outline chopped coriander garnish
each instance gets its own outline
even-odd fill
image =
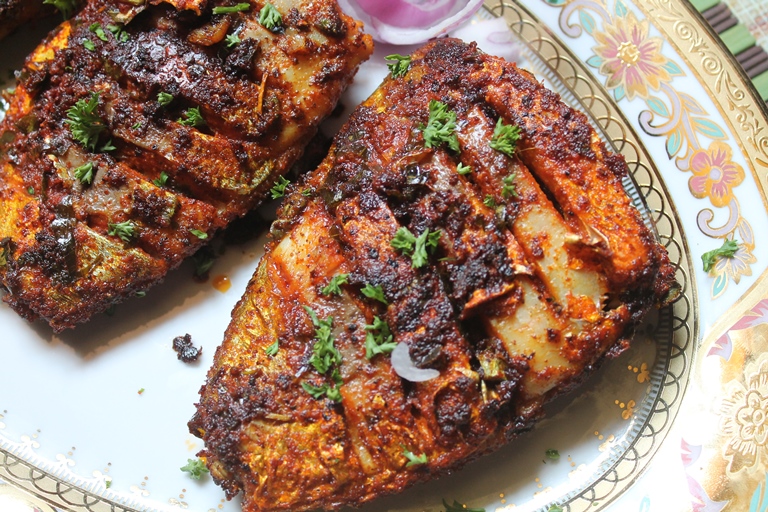
[[[276,199],[284,196],[286,188],[291,182],[281,175],[278,180],[270,190],[271,195],[272,199]]]
[[[495,127],[491,140],[489,144],[491,148],[499,151],[509,156],[513,156],[516,149],[516,144],[520,137],[520,127],[513,125],[505,125],[501,117],[499,118]]]
[[[390,354],[394,349],[396,344],[393,340],[393,336],[386,322],[375,316],[372,324],[366,325],[365,330],[367,331],[365,343],[366,354],[366,358],[370,360],[375,356],[379,354]]]
[[[145,297],[147,292],[143,290],[141,290],[134,293],[134,296],[138,298],[143,298]]]
[[[193,255],[192,259],[195,265],[195,270],[194,275],[199,278],[205,276],[211,269],[215,261],[215,255],[213,249],[209,246],[204,246]]]
[[[502,191],[502,195],[505,199],[511,197],[518,197],[514,182],[516,175],[516,171],[507,176],[502,179],[503,184]]]
[[[200,107],[194,107],[186,110],[183,114],[184,117],[177,120],[177,122],[185,126],[189,126],[196,127],[204,126],[206,123],[200,111]]]
[[[389,304],[385,296],[381,285],[372,286],[371,284],[367,284],[361,289],[361,293],[367,297],[378,301],[386,305]]]
[[[304,308],[310,317],[315,328],[315,335],[316,341],[313,347],[313,354],[309,361],[320,374],[326,374],[330,368],[341,363],[342,357],[339,351],[335,348],[334,343],[335,339],[332,333],[333,325],[333,317],[329,317],[324,320],[320,320],[311,308],[304,306]]]
[[[437,248],[439,240],[442,234],[442,230],[437,230],[432,232],[428,229],[423,232],[419,237],[415,237],[406,227],[400,227],[396,233],[390,245],[405,255],[411,257],[412,263],[412,268],[418,268],[422,267],[428,263],[428,252],[431,253]]]
[[[192,234],[198,238],[202,240],[204,240],[208,238],[208,234],[206,232],[196,229],[191,229],[190,232]]]
[[[99,136],[106,128],[106,126],[100,117],[95,113],[99,102],[99,93],[94,92],[88,101],[81,99],[76,102],[75,105],[67,110],[67,118],[64,122],[70,126],[70,130],[72,135],[75,140],[91,151],[95,151]]]
[[[35,193],[34,187],[31,186],[27,188],[27,191],[29,195],[34,195]]]
[[[87,185],[92,183],[94,167],[95,167],[93,162],[88,162],[84,164],[73,169],[74,177],[79,180],[82,184]]]
[[[302,388],[314,398],[319,399],[325,396],[329,399],[335,402],[340,402],[342,399],[339,388],[340,384],[338,382],[336,387],[332,387],[325,383],[319,387],[307,382],[302,382]]]
[[[220,14],[226,14],[240,12],[247,12],[250,8],[250,4],[246,2],[242,2],[244,3],[239,3],[233,6],[218,6],[213,8],[213,14],[217,15]]]
[[[158,103],[162,106],[166,106],[170,105],[173,101],[174,100],[174,96],[166,92],[160,92],[157,99]]]
[[[728,258],[732,258],[739,248],[738,243],[734,240],[725,240],[723,244],[720,248],[707,252],[702,255],[703,268],[705,272],[709,272],[716,262],[717,259],[723,257]]]
[[[180,468],[182,471],[187,472],[192,479],[198,480],[205,474],[209,472],[205,464],[202,460],[198,458],[199,459],[189,459],[186,465]]]
[[[131,127],[131,129],[136,130],[140,129],[142,127],[142,123],[140,122],[135,122]]]
[[[559,451],[555,449],[547,449],[545,452],[545,456],[549,459],[554,460],[558,460],[560,457]]]
[[[485,205],[490,208],[494,209],[498,206],[494,198],[490,195],[486,195],[484,199],[483,200],[484,205]]]
[[[106,27],[115,37],[118,41],[123,42],[129,41],[130,37],[128,33],[124,31],[124,27],[122,26],[110,24]]]
[[[445,508],[445,512],[485,512],[485,508],[469,508],[465,505],[460,503],[454,499],[453,504],[448,504],[443,498],[442,502]]]
[[[301,192],[302,196],[308,197],[311,196],[312,192],[313,192],[311,188],[306,188]]]
[[[113,236],[117,236],[125,242],[129,242],[136,234],[136,225],[131,221],[124,221],[126,222],[114,223],[108,223],[108,235]]]
[[[412,452],[404,448],[402,453],[408,460],[405,467],[410,467],[416,465],[426,464],[428,461],[427,457],[425,453],[417,456]]]
[[[387,66],[391,73],[393,78],[397,78],[405,75],[410,65],[411,61],[411,57],[398,54],[392,54],[385,57],[385,60],[395,62],[388,63]]]
[[[159,177],[154,180],[153,179],[153,184],[157,186],[157,187],[161,187],[165,186],[169,178],[169,176],[165,171],[161,171]]]
[[[110,488],[112,484],[112,480],[110,479],[106,480],[105,481],[105,488],[109,489]]]
[[[425,146],[428,148],[436,147],[445,142],[450,149],[457,153],[460,149],[458,139],[455,133],[456,125],[456,113],[448,109],[448,105],[436,100],[431,100],[429,104],[429,118],[427,124],[423,129],[423,134],[425,142]]]
[[[461,163],[460,162],[457,166],[457,173],[461,175],[466,175],[472,172],[472,170],[471,166],[465,165]]]
[[[96,48],[94,42],[89,39],[84,39],[82,42],[83,47],[90,51],[95,51]]]
[[[108,40],[107,36],[103,29],[99,23],[94,23],[89,26],[89,31],[93,33],[100,39],[103,41],[107,42]]]
[[[102,145],[99,149],[100,152],[107,152],[114,151],[116,148],[113,144],[111,139],[106,142],[106,143]]]
[[[259,13],[259,23],[272,32],[279,32],[282,28],[282,16],[272,3],[266,3]]]
[[[228,34],[225,39],[227,48],[233,48],[241,43],[241,40],[238,33],[233,33],[232,34]]]
[[[56,9],[60,11],[64,19],[69,19],[74,12],[77,6],[77,0],[44,0],[43,4],[49,5],[53,5]]]
[[[144,393],[145,389],[146,388],[140,388],[137,393],[140,395]]]
[[[279,340],[276,339],[272,344],[265,348],[265,351],[266,355],[271,356],[269,357],[276,355],[279,349]]]
[[[321,293],[324,295],[333,295],[331,294],[341,295],[342,291],[340,285],[348,283],[349,274],[344,273],[334,276],[326,286],[322,288]]]

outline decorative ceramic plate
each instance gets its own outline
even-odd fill
[[[768,281],[768,248],[758,233],[768,233],[768,121],[765,108],[725,50],[684,0],[530,0],[524,4],[495,0],[457,35],[529,68],[573,106],[585,112],[605,141],[626,159],[632,174],[624,185],[669,252],[684,292],[678,302],[644,322],[628,352],[609,362],[578,391],[552,404],[546,420],[501,450],[446,477],[363,507],[361,511],[439,511],[454,500],[488,511],[547,511],[555,504],[567,511],[619,510],[624,511],[764,511],[768,505]],[[217,344],[262,252],[264,237],[226,247],[206,284],[193,281],[191,264],[171,274],[162,285],[75,330],[54,336],[45,324],[28,324],[3,305],[0,315],[0,510],[147,511],[185,510],[211,512],[239,510],[207,476],[197,482],[179,469],[203,446],[185,428]],[[383,56],[409,49],[379,47],[343,100],[349,110],[373,90],[386,72]],[[17,68],[44,31],[41,27],[2,43],[9,55],[1,66]],[[180,363],[171,347],[173,338],[188,333],[204,354],[195,364]],[[720,247],[725,240],[737,240],[738,250],[732,258],[720,258],[708,273],[702,269],[701,254]]]

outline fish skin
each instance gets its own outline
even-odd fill
[[[665,249],[658,244],[620,183],[627,170],[622,158],[608,152],[585,119],[526,72],[454,39],[440,39],[417,50],[404,77],[388,78],[353,114],[336,136],[328,157],[286,196],[265,254],[238,305],[202,389],[189,432],[204,440],[203,456],[215,480],[230,498],[242,493],[244,512],[327,510],[358,505],[455,470],[532,428],[549,400],[576,387],[606,359],[626,349],[635,327],[652,308],[666,305],[678,287]],[[387,322],[396,343],[406,344],[415,367],[438,370],[440,376],[420,383],[402,379],[386,354],[367,358],[365,343],[376,317]],[[427,149],[423,134],[431,99],[446,103],[455,114],[459,153],[444,145]],[[415,268],[412,259],[390,243],[403,226],[416,235],[440,229],[440,239],[426,266]],[[341,358],[336,378],[331,371],[320,373],[312,362],[320,339],[313,315],[332,327],[333,343]],[[512,157],[488,147],[498,118],[523,125]],[[323,288],[338,274],[348,274],[341,294],[323,294]],[[309,396],[306,385],[336,388],[341,398]],[[361,293],[365,286],[380,286],[387,304]],[[505,179],[514,173],[515,194],[504,190]],[[457,164],[470,165],[471,173],[458,174]],[[559,165],[577,166],[571,175]],[[549,186],[564,187],[556,194]]]

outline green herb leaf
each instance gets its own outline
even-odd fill
[[[53,5],[61,13],[65,20],[70,18],[73,14],[77,6],[77,0],[44,0],[42,4],[49,5]]]
[[[129,242],[135,236],[137,227],[132,221],[124,221],[126,222],[114,223],[108,223],[108,235],[113,236],[117,236],[125,242]]]
[[[485,508],[469,508],[465,505],[460,503],[454,499],[453,504],[448,504],[443,498],[442,502],[445,508],[445,512],[485,512]]]
[[[200,107],[194,107],[186,110],[183,114],[184,117],[177,120],[177,122],[185,126],[189,126],[196,127],[204,126],[206,123],[200,111]]]
[[[99,151],[102,152],[107,152],[114,151],[116,148],[113,144],[111,139],[104,144],[100,147],[99,146]]]
[[[90,51],[95,51],[96,48],[94,42],[89,39],[84,39],[82,42],[83,47]]]
[[[143,290],[142,290],[134,293],[134,296],[138,298],[142,298],[145,297],[147,292]]]
[[[226,44],[227,48],[233,48],[241,43],[241,40],[239,34],[235,33],[231,33],[233,34],[228,34],[225,39]]]
[[[548,512],[563,512],[563,508],[556,504],[554,504],[549,507]]]
[[[381,285],[374,286],[367,284],[361,289],[361,293],[367,297],[378,301],[386,305],[389,304],[385,296]]]
[[[136,130],[140,129],[142,127],[142,123],[140,122],[135,122],[131,127],[131,129]]]
[[[408,460],[405,467],[411,467],[417,465],[426,464],[428,461],[426,454],[422,453],[421,455],[416,455],[408,449],[404,448],[402,453]]]
[[[490,195],[486,195],[483,201],[484,205],[485,205],[490,208],[494,209],[498,206],[494,198]]]
[[[502,191],[502,195],[505,199],[511,197],[518,197],[514,182],[516,175],[516,171],[507,176],[502,179],[503,184]]]
[[[516,144],[520,137],[520,127],[513,125],[504,125],[502,118],[499,118],[495,127],[491,140],[489,144],[491,148],[499,151],[509,156],[513,156],[516,149]]]
[[[309,361],[320,374],[326,374],[333,366],[341,363],[342,357],[339,351],[335,348],[334,343],[335,339],[332,333],[333,327],[333,318],[329,317],[324,320],[320,320],[311,308],[304,306],[305,310],[309,315],[315,328],[315,335],[316,341],[313,347],[313,354]]]
[[[157,186],[157,187],[161,187],[165,186],[169,178],[169,176],[165,171],[161,171],[160,176],[154,180],[153,179],[153,184]]]
[[[461,175],[466,175],[472,172],[472,170],[471,166],[466,166],[461,163],[460,162],[457,166],[457,173]]]
[[[233,6],[218,6],[213,8],[213,14],[217,15],[222,14],[226,14],[240,12],[247,12],[250,8],[250,4],[246,2],[242,2],[244,3],[239,3]]]
[[[31,186],[27,188],[27,191],[29,195],[33,195],[35,194],[35,190],[34,187]]]
[[[291,182],[281,175],[278,180],[270,190],[271,195],[272,199],[276,199],[284,196],[287,187]]]
[[[727,258],[732,258],[739,248],[738,243],[734,240],[725,240],[723,244],[720,248],[707,252],[702,255],[703,268],[705,272],[709,272],[714,266],[718,258],[726,257]]]
[[[397,78],[405,75],[407,72],[411,62],[411,57],[398,54],[392,54],[385,57],[385,61],[395,61],[387,64],[387,66],[391,73],[393,78]]]
[[[192,479],[199,480],[201,477],[209,472],[205,464],[202,460],[198,458],[199,459],[189,459],[186,465],[180,468],[182,471],[187,472]]]
[[[381,320],[378,316],[374,316],[373,324],[366,325],[365,330],[367,331],[365,343],[366,353],[366,358],[370,360],[375,356],[381,354],[388,354],[392,352],[396,346],[393,337],[386,321]]]
[[[272,344],[265,348],[265,354],[271,357],[275,355],[276,355],[279,349],[279,340],[276,339]]]
[[[282,28],[282,17],[278,10],[270,3],[266,3],[259,13],[259,23],[272,32],[279,32]]]
[[[88,162],[73,169],[74,177],[79,180],[82,184],[86,185],[91,184],[93,179],[94,163],[92,162]]]
[[[215,261],[215,254],[213,250],[210,246],[204,246],[193,255],[192,259],[195,265],[195,270],[194,275],[199,278],[205,276],[211,269]]]
[[[554,460],[558,460],[560,457],[559,451],[555,449],[547,449],[545,453],[545,456],[549,459]]]
[[[89,26],[89,31],[93,33],[100,39],[105,42],[109,41],[105,32],[99,23],[94,23]]]
[[[418,268],[422,267],[428,263],[428,253],[433,253],[437,247],[442,233],[440,229],[432,232],[428,229],[423,232],[419,237],[415,237],[406,227],[399,228],[390,244],[396,249],[406,256],[410,256],[412,261],[412,268]]]
[[[340,402],[342,399],[339,387],[332,387],[325,383],[319,387],[307,382],[302,382],[302,388],[314,398],[319,399],[326,397],[335,402]]]
[[[105,480],[105,488],[109,489],[111,487],[112,483],[112,479],[107,479],[109,480]]]
[[[120,25],[115,25],[111,24],[106,27],[108,31],[110,31],[118,41],[122,42],[126,42],[130,39],[130,35],[124,31],[124,27]]]
[[[334,276],[326,286],[322,288],[321,293],[326,296],[334,294],[341,295],[342,291],[339,285],[347,284],[348,280],[349,274],[344,273]]]
[[[436,100],[431,100],[429,104],[429,118],[427,124],[423,129],[423,134],[425,142],[425,147],[430,148],[439,146],[441,144],[446,143],[450,149],[457,153],[460,149],[458,139],[455,133],[456,125],[456,113],[448,109],[448,105]]]
[[[74,106],[67,110],[67,118],[64,122],[69,125],[72,136],[78,142],[91,151],[95,151],[100,134],[107,128],[102,120],[96,113],[99,101],[99,93],[94,92],[88,101],[81,99],[76,102]]]
[[[208,234],[206,232],[196,229],[191,229],[190,232],[192,234],[198,238],[202,240],[204,240],[208,238]]]
[[[157,100],[160,105],[165,107],[166,106],[170,105],[173,101],[174,100],[174,96],[168,93],[164,92],[159,92]]]

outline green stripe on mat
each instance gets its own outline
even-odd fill
[[[752,79],[753,83],[764,101],[768,102],[768,71],[766,71]]]
[[[755,38],[744,25],[739,24],[728,29],[719,34],[722,40],[732,54],[736,55],[757,43]]]
[[[721,0],[691,0],[691,4],[700,12],[702,12],[719,4]]]

